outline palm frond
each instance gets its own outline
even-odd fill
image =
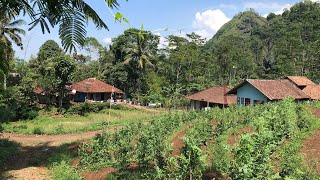
[[[31,17],[33,17],[35,14],[33,9],[31,5],[29,4],[28,0],[1,0],[0,7],[0,17],[4,17],[6,16],[10,18],[10,19],[15,17],[21,14],[22,13],[23,15],[27,14]]]
[[[76,51],[76,45],[79,45],[79,47],[83,46],[84,42],[85,42],[86,34],[87,32],[85,28],[86,26],[86,20],[84,16],[81,12],[75,11],[65,11],[64,15],[61,17],[59,29],[59,34],[60,38],[62,41],[62,45],[65,49],[70,51],[71,52],[72,50]]]
[[[16,20],[8,24],[7,27],[13,27],[23,25],[27,24],[26,23],[24,20],[20,19],[18,20]]]
[[[8,28],[7,29],[6,27],[5,32],[11,32],[12,33],[25,35],[26,33],[26,31],[22,29],[18,28],[10,27]]]
[[[133,60],[133,56],[130,54],[129,54],[125,56],[123,64],[124,62],[124,64],[128,64]]]
[[[14,43],[22,49],[23,49],[22,38],[18,35],[12,32],[11,32],[7,33],[7,34]]]
[[[85,16],[87,20],[92,20],[93,22],[96,26],[96,28],[107,28],[105,29],[109,30],[107,26],[95,11],[86,3],[82,0],[72,0],[73,7],[75,7],[80,10],[82,11]]]

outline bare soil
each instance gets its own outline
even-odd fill
[[[111,173],[115,172],[115,169],[111,167],[106,167],[108,168],[104,168],[99,170],[95,172],[83,172],[82,174],[85,180],[105,180],[107,176]]]
[[[303,142],[303,146],[301,150],[302,155],[303,153],[304,159],[304,163],[305,163],[310,167],[313,169],[314,167],[316,171],[320,176],[320,128]]]
[[[3,167],[0,167],[0,179],[33,179],[37,180],[44,179],[51,179],[48,170],[45,166],[46,166],[46,160],[50,155],[52,152],[57,147],[51,147],[44,144],[45,145],[37,146],[26,146],[20,147],[20,148],[17,154],[13,156],[5,163]]]
[[[100,130],[99,131],[87,132],[88,133],[78,134],[52,135],[32,135],[9,133],[2,133],[0,136],[1,139],[6,139],[20,143],[20,147],[16,155],[15,155],[8,160],[3,167],[0,167],[0,179],[22,179],[33,180],[52,179],[48,170],[46,167],[47,159],[56,148],[62,144],[79,140],[84,139],[92,138],[97,134],[104,131]],[[74,152],[78,148],[80,143],[78,142],[70,145],[69,150]],[[121,126],[108,129],[107,131],[114,131]],[[74,162],[75,167],[78,162]]]
[[[185,130],[180,131],[174,138],[173,137],[172,144],[173,150],[171,155],[174,156],[180,155],[181,149],[183,148],[184,144],[183,139],[182,139],[185,135]]]
[[[214,180],[212,179],[217,180],[228,180],[229,178],[225,176],[224,177],[221,173],[210,171],[212,170],[208,170],[203,174],[202,179],[203,180]]]
[[[186,125],[184,129],[184,130],[181,131],[177,133],[175,137],[173,138],[172,142],[172,146],[173,150],[171,156],[176,156],[180,155],[180,153],[184,145],[183,137],[185,136],[187,128],[188,129],[189,129],[189,125]]]

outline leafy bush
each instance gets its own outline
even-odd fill
[[[0,122],[13,121],[13,120],[24,119],[32,119],[38,116],[37,109],[28,97],[24,95],[19,87],[10,87],[5,90],[1,90],[0,93]]]
[[[219,172],[223,174],[226,174],[231,171],[230,170],[232,166],[232,157],[231,150],[229,146],[221,142],[218,142],[214,147],[214,155],[212,158],[212,168],[215,172]]]
[[[275,142],[273,142],[273,136],[271,132],[266,131],[259,134],[255,133],[242,136],[238,145],[234,147],[233,153],[235,157],[235,162],[232,168],[231,179],[262,179],[271,175],[272,171],[272,167],[270,162],[271,158],[270,156],[274,150],[276,146]]]
[[[82,178],[77,170],[73,168],[65,161],[61,161],[60,163],[53,163],[51,168],[53,172],[53,175],[54,179],[59,180],[82,180]]]
[[[102,103],[90,103],[87,102],[83,103],[79,103],[74,105],[70,107],[69,108],[66,113],[70,114],[81,115],[83,116],[84,115],[91,112],[98,112],[102,110],[110,107],[110,103],[106,102]]]
[[[181,155],[180,155],[178,160],[179,170],[179,176],[178,174],[179,179],[201,179],[202,175],[202,174],[206,168],[206,161],[205,163],[206,157],[207,156],[202,154],[201,148],[198,147],[197,142],[193,142],[193,140],[191,139],[186,138],[184,141],[185,143],[184,147],[183,147]]]
[[[46,134],[40,129],[42,128],[36,127],[33,129],[33,134],[35,134],[39,135]]]

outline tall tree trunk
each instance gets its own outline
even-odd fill
[[[61,109],[62,108],[63,100],[63,93],[64,95],[63,90],[60,90],[59,97],[59,108]]]
[[[8,89],[7,88],[7,78],[5,73],[3,73],[4,80],[3,85],[4,90]]]

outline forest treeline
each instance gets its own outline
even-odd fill
[[[161,102],[167,107],[178,107],[187,103],[183,96],[194,93],[214,85],[224,85],[233,86],[247,78],[276,79],[291,75],[300,75],[307,76],[316,82],[320,81],[320,4],[308,1],[298,3],[289,9],[285,10],[282,15],[270,14],[265,18],[253,10],[239,13],[232,20],[227,23],[208,41],[193,32],[183,37],[171,35],[166,38],[168,45],[163,48],[159,47],[160,37],[149,31],[141,29],[129,29],[117,37],[112,39],[112,45],[105,47],[96,39],[92,37],[85,38],[82,53],[66,54],[53,39],[46,42],[40,47],[38,54],[30,59],[17,59],[10,61],[8,74],[3,73],[3,82],[0,99],[1,111],[5,111],[9,109],[14,109],[12,117],[21,118],[18,114],[34,105],[35,99],[33,92],[35,88],[39,87],[49,92],[56,92],[62,97],[66,96],[64,88],[68,83],[75,82],[88,78],[95,77],[123,90],[128,98],[141,102]],[[10,57],[14,57],[12,52]]]

